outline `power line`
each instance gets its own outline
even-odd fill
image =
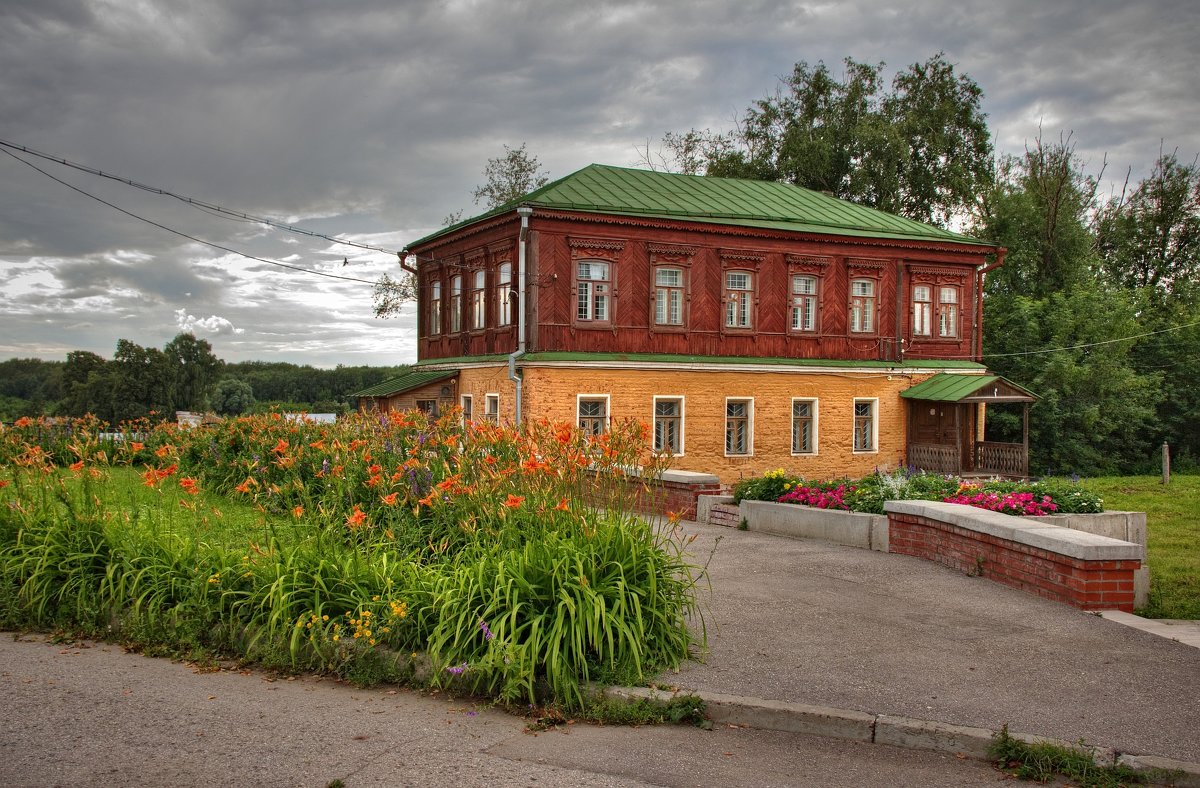
[[[6,149],[0,148],[0,151],[51,179],[81,194],[105,205],[123,214],[194,242],[201,244],[249,259],[286,268],[304,273],[335,279],[362,283],[376,286],[377,282],[369,280],[323,272],[252,255],[232,248],[196,237],[131,212],[103,199],[53,175]]]
[[[267,218],[232,210],[204,201],[184,196],[161,188],[148,185],[103,171],[12,142],[0,139],[0,146],[10,148],[96,176],[113,180],[153,194],[170,197],[207,212],[244,221],[262,224],[289,232],[299,234],[361,249],[393,255],[400,255],[397,251],[327,235]]]

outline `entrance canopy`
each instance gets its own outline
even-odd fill
[[[939,373],[928,379],[901,392],[903,398],[926,401],[962,403],[1031,403],[1037,401],[1038,397],[1020,386],[998,375],[968,375],[945,373]]]

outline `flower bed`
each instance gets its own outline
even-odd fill
[[[1063,479],[1045,479],[1033,482],[966,482],[956,477],[905,471],[888,474],[878,473],[856,480],[814,481],[792,476],[781,469],[736,483],[733,492],[735,502],[754,500],[797,504],[821,508],[882,515],[884,500],[925,500],[958,503],[1019,516],[1043,516],[1051,514],[1097,513],[1103,511],[1103,502],[1100,497],[1072,481]]]

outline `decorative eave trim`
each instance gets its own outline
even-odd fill
[[[931,375],[946,371],[941,368],[900,367],[788,366],[776,364],[697,362],[601,361],[543,361],[519,358],[517,365],[524,368],[577,368],[646,371],[713,371],[763,374],[774,373],[784,374],[865,375],[883,377],[898,375]],[[974,375],[985,375],[987,370],[961,370],[955,374]]]
[[[585,221],[598,224],[664,229],[702,230],[711,234],[721,234],[752,238],[783,239],[800,239],[808,241],[889,248],[919,249],[929,251],[956,252],[980,257],[995,254],[1000,247],[986,246],[950,240],[908,239],[839,235],[834,228],[827,233],[798,230],[784,230],[750,227],[742,225],[644,217],[538,208],[535,216],[547,219]]]
[[[652,255],[693,256],[698,252],[698,247],[673,244],[667,244],[655,242],[647,242],[647,252]]]
[[[620,251],[624,249],[626,242],[624,239],[601,238],[593,238],[574,236],[568,236],[568,245],[573,249],[600,249],[608,251]]]

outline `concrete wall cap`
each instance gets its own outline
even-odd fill
[[[933,501],[906,500],[902,501],[886,501],[883,506],[888,513],[913,515],[943,522],[969,530],[1083,560],[1141,560],[1143,549],[1140,545],[1037,521],[964,505]]]
[[[719,477],[713,474],[682,470],[667,470],[662,472],[661,476],[661,480],[665,482],[670,482],[690,484],[719,484]]]

